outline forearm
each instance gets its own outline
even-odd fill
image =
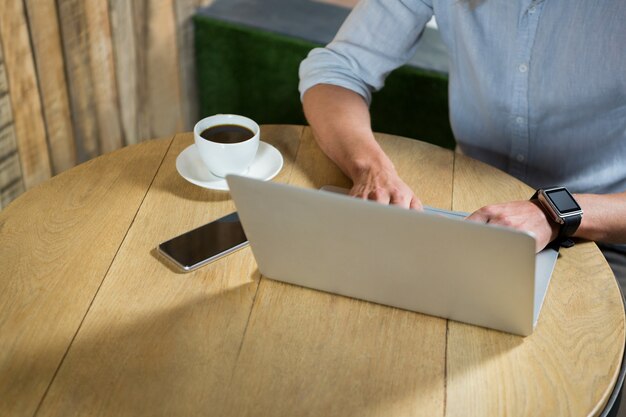
[[[575,234],[576,237],[596,241],[608,243],[626,243],[626,192],[622,193],[602,195],[594,194],[579,194],[574,196],[583,210],[583,216],[581,224]]]
[[[385,204],[392,204],[407,208],[421,209],[422,205],[411,189],[398,175],[393,164],[376,141],[370,125],[369,109],[365,101],[359,94],[341,87],[325,84],[318,84],[307,90],[303,97],[304,112],[313,130],[316,140],[323,151],[354,182],[349,194],[355,197],[372,200]]]
[[[306,117],[322,150],[334,161],[345,174],[353,180],[366,171],[374,169],[394,169],[393,165],[376,141],[372,131],[369,110],[365,100],[358,94],[350,90],[337,86],[325,84],[319,84],[307,90],[303,97],[303,106]]]

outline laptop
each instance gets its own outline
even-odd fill
[[[534,238],[529,234],[506,228],[463,220],[465,214],[430,208],[421,212],[354,198],[335,192],[302,188],[238,176],[228,175],[227,181],[244,230],[261,273],[268,278],[305,287],[525,336],[531,334],[535,328],[558,253],[555,249],[549,248],[536,255]]]

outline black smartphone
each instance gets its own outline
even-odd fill
[[[190,271],[246,246],[248,242],[236,212],[230,214],[164,242],[158,245],[158,251],[181,269],[185,271]]]

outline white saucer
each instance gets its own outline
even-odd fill
[[[178,156],[176,160],[176,168],[179,174],[188,181],[203,188],[227,191],[229,190],[226,180],[216,176],[211,173],[201,159],[194,143],[182,151]],[[260,141],[258,150],[254,160],[246,172],[240,175],[266,181],[275,177],[281,171],[283,164],[283,158],[280,152],[274,147],[266,142]]]

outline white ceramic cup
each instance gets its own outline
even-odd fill
[[[243,174],[247,170],[254,160],[258,149],[260,137],[260,129],[257,123],[250,119],[244,116],[229,114],[218,114],[201,119],[194,127],[194,139],[197,150],[202,160],[212,174],[222,178],[229,174]],[[238,125],[247,128],[253,132],[254,136],[247,140],[235,143],[221,143],[208,140],[203,138],[200,134],[206,129],[220,125]]]

